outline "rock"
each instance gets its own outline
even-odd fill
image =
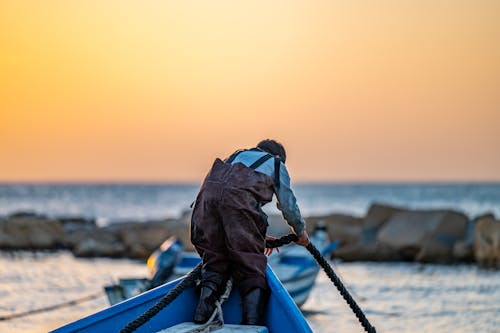
[[[393,251],[388,247],[380,244],[377,240],[377,235],[376,226],[366,227],[362,229],[360,239],[355,243],[342,245],[333,252],[333,257],[339,258],[346,261],[399,261],[403,259],[397,252]]]
[[[482,214],[478,216],[474,217],[473,221],[477,221],[481,219],[495,219],[495,217],[493,213],[484,213],[486,214]]]
[[[63,238],[64,234],[62,224],[60,221],[24,215],[15,215],[18,217],[12,217],[0,221],[0,248],[7,249],[52,249],[60,247],[63,243]]]
[[[145,259],[169,237],[175,235],[184,243],[186,248],[189,248],[190,241],[189,236],[189,231],[186,217],[179,219],[172,219],[155,221],[137,222],[113,224],[109,228],[115,232],[125,247],[128,258]]]
[[[405,259],[394,251],[389,248],[376,243],[357,243],[355,244],[349,244],[341,247],[333,252],[332,255],[333,258],[338,258],[347,261],[401,261]]]
[[[453,249],[453,256],[457,261],[468,262],[474,262],[474,239],[476,220],[479,218],[476,218],[467,222],[465,235],[463,240],[460,240],[455,243]],[[493,217],[493,215],[490,216]]]
[[[453,251],[456,243],[463,241],[465,239],[468,222],[468,217],[461,213],[452,211],[447,211],[435,229],[430,234],[426,236],[421,249],[417,255],[416,260],[420,262],[447,263],[456,261]]]
[[[76,256],[95,257],[101,256],[130,258],[137,259],[145,259],[165,241],[169,237],[175,235],[184,243],[186,250],[193,250],[189,237],[189,224],[190,216],[184,215],[179,219],[172,219],[142,222],[138,221],[116,223],[103,227],[93,227],[93,224],[78,222],[79,227],[66,232],[64,245],[71,249]]]
[[[101,230],[105,228],[99,228],[94,232],[88,231],[84,231],[79,235],[82,236],[76,244],[74,244],[72,251],[75,256],[80,257],[115,257],[117,258],[126,257],[126,250],[123,244],[114,233],[107,230]]]
[[[331,215],[317,216],[313,216],[305,218],[307,231],[310,235],[313,233],[316,226],[319,222],[325,223],[329,236],[330,240],[337,240],[342,244],[355,243],[359,238],[362,227],[363,219],[348,215],[338,214],[329,214]],[[268,216],[268,221],[269,225],[267,234],[278,238],[279,237],[291,233],[291,229],[281,215],[273,215]]]
[[[453,247],[455,242],[464,238],[467,220],[465,215],[457,212],[444,210],[436,210],[434,211],[401,211],[396,213],[381,227],[377,236],[377,242],[381,245],[393,250],[406,260],[417,260],[425,262],[449,262],[454,261],[453,254]]]
[[[356,232],[357,236],[352,238],[347,238],[333,254],[336,257],[348,261],[366,260],[371,261],[390,261],[403,260],[404,258],[396,251],[391,250],[391,248],[381,243],[377,240],[377,231],[396,213],[404,211],[400,208],[377,203],[373,203],[370,207],[365,217],[360,222],[356,222]]]
[[[474,249],[474,256],[476,261],[480,267],[495,268],[500,269],[500,221],[490,216],[486,216],[478,219],[476,223]]]
[[[472,244],[466,241],[462,240],[463,241],[458,241],[454,244],[452,252],[453,256],[457,261],[466,262],[473,262],[474,260],[474,253]]]
[[[131,258],[144,259],[146,258],[170,236],[173,234],[169,231],[168,224],[164,221],[149,221],[138,223],[134,222],[128,223],[119,223],[111,225],[110,228],[118,236],[126,250],[127,257]]]
[[[377,251],[375,243],[363,243],[359,242],[361,243],[349,244],[345,245],[338,248],[332,253],[332,258],[338,258],[347,261],[372,261],[376,260],[375,252]]]
[[[191,242],[190,235],[190,224],[191,220],[192,210],[187,210],[178,220],[171,220],[168,226],[169,230],[172,234],[177,236],[179,240],[181,240],[184,245],[184,249],[187,251],[195,251],[195,249]]]
[[[81,229],[73,230],[69,231],[65,231],[65,234],[63,243],[64,247],[68,248],[68,249],[72,250],[78,247],[78,245],[86,239],[96,238],[100,237],[98,235],[103,232],[103,228],[99,228],[95,227],[97,228]],[[110,239],[105,239],[108,240]]]
[[[40,214],[30,210],[31,211],[19,211],[12,213],[8,216],[8,219],[21,218],[43,219],[47,219],[47,216],[42,214]]]
[[[313,216],[306,219],[307,232],[312,233],[317,223],[321,221],[325,223],[327,228],[330,240],[335,240],[340,242],[340,245],[351,244],[358,242],[360,238],[363,225],[363,219],[360,218],[342,214],[332,214],[324,216]]]
[[[63,225],[64,230],[66,233],[75,231],[83,229],[92,229],[97,227],[97,225],[95,219],[90,219],[78,216],[66,216],[62,217],[57,218]]]
[[[377,203],[373,203],[370,207],[364,219],[364,226],[370,228],[374,228],[378,229],[390,218],[396,213],[400,212],[405,211],[404,209]]]
[[[399,253],[408,260],[414,260],[421,247],[421,245],[424,240],[425,236],[435,228],[439,222],[443,214],[438,214],[425,212],[409,211],[396,213],[386,222],[380,230],[377,236],[377,241]]]

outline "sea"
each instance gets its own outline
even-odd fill
[[[500,271],[479,268],[473,264],[438,265],[434,264],[351,262],[331,261],[334,269],[378,332],[500,332]],[[146,277],[148,273],[144,262],[125,259],[96,258],[92,259],[75,258],[68,251],[0,251],[0,332],[46,332],[107,307],[107,301],[102,291],[103,286],[124,277]],[[10,184],[0,184],[0,217],[17,212],[31,212],[53,217],[78,216],[96,220],[100,226],[121,221],[138,221],[179,216],[188,210],[198,191],[199,184]],[[381,183],[297,184],[293,187],[303,216],[337,213],[364,216],[372,203],[379,203],[414,209],[453,209],[464,213],[470,218],[489,213],[500,218],[500,183]],[[320,273],[313,291],[302,310],[315,333],[363,332],[361,325],[325,274]],[[90,298],[54,310],[12,318],[13,315],[79,299]],[[274,204],[269,204],[268,213],[277,212]]]

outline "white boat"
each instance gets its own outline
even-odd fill
[[[314,259],[304,247],[298,246],[292,243],[284,246],[280,248],[279,252],[276,250],[269,256],[268,263],[271,267],[285,288],[299,307],[305,303],[313,287],[320,268]],[[179,256],[175,260],[173,256],[162,258],[161,254],[175,246],[175,240],[169,238],[148,260],[148,265],[150,269],[161,260],[165,261],[173,267],[166,275],[163,271],[164,277],[158,278],[158,271],[153,271],[151,280],[144,278],[120,279],[117,284],[105,287],[109,302],[112,305],[169,281],[176,279],[183,276],[193,269],[199,262],[200,258],[196,252],[179,252]],[[325,226],[319,226],[310,237],[311,241],[322,254],[325,255],[333,251],[337,246],[337,242],[329,242]],[[179,250],[176,247],[172,253]]]

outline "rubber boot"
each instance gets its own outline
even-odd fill
[[[213,313],[216,307],[215,302],[218,298],[217,287],[214,283],[206,283],[201,289],[199,301],[195,311],[194,320],[193,320],[195,324],[202,324],[208,321],[208,320]]]
[[[264,318],[264,308],[266,300],[266,295],[265,291],[260,288],[257,288],[252,290],[245,295],[242,300],[242,325],[262,325]]]

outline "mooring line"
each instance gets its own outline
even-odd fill
[[[0,321],[5,321],[14,319],[40,313],[52,311],[60,308],[69,307],[98,298],[104,295],[103,291],[94,294],[88,295],[84,297],[61,303],[41,308],[27,311],[18,313],[11,314],[3,316],[0,316]]]

